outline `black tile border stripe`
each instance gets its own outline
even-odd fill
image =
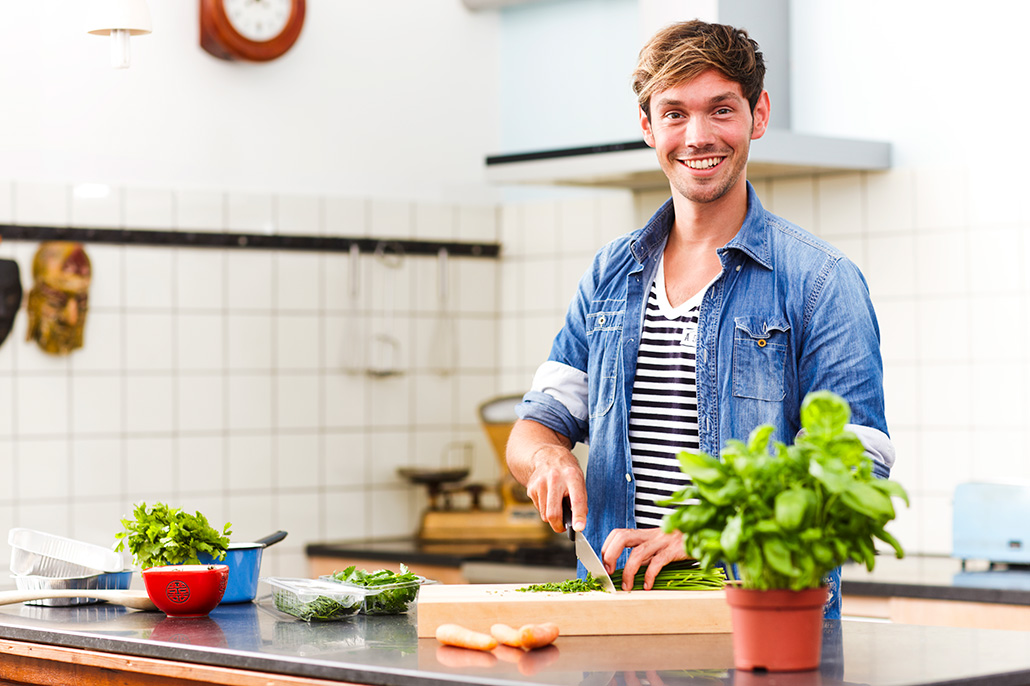
[[[531,152],[486,156],[486,166],[549,159],[609,153],[645,149],[649,146],[642,140],[627,142],[547,150]]]
[[[70,241],[109,244],[181,247],[238,248],[327,252],[348,252],[354,244],[363,253],[374,253],[380,250],[409,255],[436,255],[444,248],[450,256],[493,258],[499,257],[500,245],[496,243],[482,243],[384,238],[333,236],[316,236],[219,232],[192,232],[157,230],[89,228],[17,225],[0,225],[0,238],[9,240],[44,241]]]

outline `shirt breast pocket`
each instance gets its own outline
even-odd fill
[[[735,317],[732,368],[732,391],[734,396],[769,401],[782,401],[785,396],[785,367],[789,344],[790,326],[785,320],[778,318],[758,317]]]
[[[613,407],[619,383],[621,364],[621,349],[623,325],[625,310],[611,309],[609,302],[600,302],[596,311],[587,315],[586,330],[590,350],[588,372],[590,418],[596,418],[604,415]],[[624,306],[624,301],[617,301],[619,306]]]

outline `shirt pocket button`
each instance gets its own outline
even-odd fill
[[[605,324],[606,318],[604,315],[600,315],[597,320],[598,326],[602,326]]]
[[[760,347],[765,347],[767,343],[765,339],[758,339],[756,344]]]

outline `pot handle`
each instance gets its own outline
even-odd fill
[[[258,539],[254,542],[266,547],[270,546],[283,540],[287,536],[287,532],[281,530]]]

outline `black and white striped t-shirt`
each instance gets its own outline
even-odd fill
[[[695,364],[698,310],[707,287],[687,301],[674,308],[669,303],[665,286],[663,258],[648,299],[630,408],[629,433],[633,473],[636,481],[635,514],[637,528],[660,527],[662,518],[671,508],[659,506],[655,501],[663,500],[689,483],[689,478],[680,469],[676,456],[681,450],[699,451]]]

